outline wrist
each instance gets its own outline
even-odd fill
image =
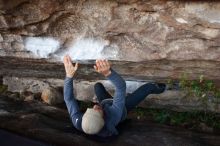
[[[72,75],[66,75],[66,77],[71,78],[74,76]]]
[[[75,74],[66,74],[66,77],[72,78],[74,75]]]
[[[102,74],[106,77],[109,76],[111,74],[111,70],[108,71]]]

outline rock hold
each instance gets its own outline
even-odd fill
[[[63,95],[56,89],[52,87],[47,87],[49,88],[44,89],[41,95],[41,99],[46,103],[50,105],[54,105],[63,103],[64,102],[63,97]]]

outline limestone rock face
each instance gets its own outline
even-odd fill
[[[9,56],[16,60],[20,58],[29,58],[42,59],[41,52],[47,53],[42,57],[46,59],[45,65],[51,62],[60,63],[63,54],[68,53],[76,60],[84,61],[94,59],[101,57],[121,62],[134,62],[136,70],[131,65],[127,64],[121,67],[120,73],[130,76],[153,78],[179,78],[182,72],[190,73],[189,77],[193,78],[199,74],[203,74],[208,78],[215,79],[219,79],[220,43],[220,22],[219,18],[220,6],[219,2],[170,1],[154,0],[145,2],[139,1],[105,1],[97,0],[79,1],[50,0],[40,1],[34,0],[28,1],[20,0],[18,1],[1,1],[0,14],[0,50],[1,62],[5,62],[10,73],[13,73],[17,66],[5,60]],[[59,42],[59,47],[55,50],[49,50],[52,44],[43,39],[49,37]],[[34,40],[27,42],[28,38],[42,38],[45,42]],[[2,65],[0,70],[6,70]],[[24,68],[30,69],[30,66],[24,66]],[[125,72],[130,67],[131,72]],[[25,63],[19,61],[23,66]],[[50,76],[49,72],[45,75]],[[151,63],[157,63],[149,66]],[[3,71],[0,73],[5,75]],[[30,64],[34,61],[33,59]]]
[[[188,74],[189,79],[196,79],[203,74],[205,78],[213,80],[218,84],[220,83],[220,2],[216,1],[181,1],[159,0],[144,1],[138,0],[76,0],[72,1],[60,0],[46,0],[42,1],[36,0],[0,0],[0,77],[22,77],[33,78],[36,82],[44,78],[57,79],[64,79],[65,75],[62,62],[62,58],[65,54],[69,54],[73,60],[82,63],[77,73],[76,79],[83,81],[103,79],[103,77],[94,72],[92,65],[97,58],[105,58],[111,60],[112,67],[127,80],[154,81],[164,81],[167,79],[179,79],[183,73]],[[34,92],[41,86],[27,87]],[[18,85],[14,90],[20,90]],[[92,95],[89,92],[85,98]],[[11,86],[16,83],[11,82]]]

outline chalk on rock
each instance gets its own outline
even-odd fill
[[[48,37],[29,37],[25,39],[25,46],[26,50],[27,50],[33,53],[37,56],[41,58],[48,58],[50,54],[52,54],[56,52],[60,47],[60,42],[52,38]]]

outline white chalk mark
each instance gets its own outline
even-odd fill
[[[61,60],[62,60],[64,55],[69,54],[73,61],[74,60],[90,60],[101,59],[105,59],[116,58],[118,54],[118,48],[117,46],[113,46],[109,47],[109,41],[104,40],[100,39],[88,38],[84,38],[82,39],[78,39],[71,44],[70,47],[68,47],[66,51],[62,52],[61,56]]]
[[[77,39],[70,44],[70,46],[65,49],[60,49],[61,47],[60,46],[60,42],[52,38],[46,37],[42,38],[38,37],[29,37],[25,39],[25,46],[26,50],[31,51],[35,55],[40,58],[49,58],[49,57],[53,58],[58,61],[62,61],[64,56],[67,54],[73,59],[71,60],[86,60],[107,59],[116,59],[118,56],[118,46],[113,44],[110,46],[108,41],[102,39],[86,38],[81,38]],[[59,48],[60,50],[58,51]]]
[[[182,18],[176,18],[176,22],[177,21],[180,23],[184,23],[182,24],[187,23],[189,23],[187,21]]]
[[[29,37],[25,39],[25,46],[26,50],[30,51],[36,55],[37,57],[44,58],[48,58],[48,55],[55,53],[60,47],[60,45],[59,41],[56,40],[52,38],[46,37]]]

